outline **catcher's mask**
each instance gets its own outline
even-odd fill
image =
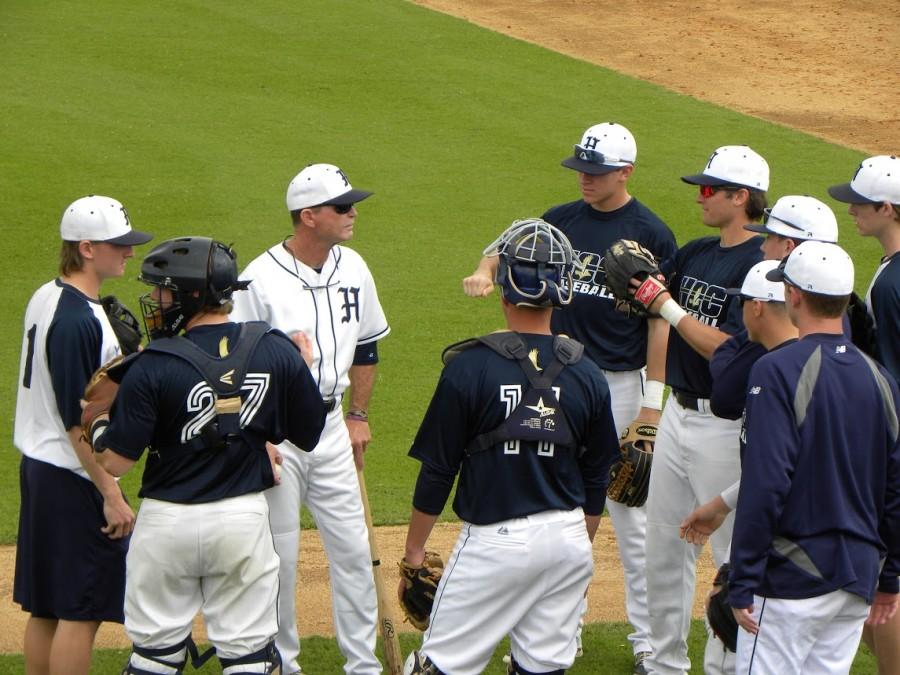
[[[236,257],[231,247],[206,237],[184,237],[163,242],[154,248],[144,259],[139,279],[146,284],[171,291],[172,301],[164,306],[161,297],[153,298],[151,292],[142,296],[140,302],[146,330],[150,339],[176,335],[184,328],[188,321],[203,309],[220,307],[230,300],[234,291],[247,289],[249,281],[239,281]]]
[[[484,256],[499,255],[497,282],[506,301],[521,307],[559,307],[572,302],[574,254],[569,240],[559,229],[540,219],[534,218],[514,221],[501,236],[485,249]]]

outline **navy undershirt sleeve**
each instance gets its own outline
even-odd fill
[[[102,330],[99,322],[94,316],[83,313],[62,313],[53,322],[48,332],[46,343],[48,365],[57,405],[64,427],[68,430],[80,424],[81,412],[80,401],[83,397],[86,385],[95,370],[100,367],[99,358],[102,339]]]
[[[378,363],[379,359],[377,345],[377,340],[369,343],[357,345],[353,359],[353,365],[373,365]]]
[[[427,514],[437,516],[442,512],[453,486],[455,475],[438,471],[427,463],[423,463],[418,476],[413,497],[413,505],[417,510]]]

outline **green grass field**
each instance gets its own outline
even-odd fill
[[[450,343],[500,326],[497,298],[477,302],[462,296],[460,279],[472,269],[483,246],[515,218],[541,214],[549,205],[577,198],[575,174],[558,166],[587,125],[611,119],[627,125],[637,137],[639,153],[631,190],[672,226],[680,243],[704,234],[691,189],[678,176],[699,170],[715,146],[746,142],[764,155],[772,166],[771,198],[797,192],[825,198],[825,186],[848,179],[863,155],[794,131],[703,103],[400,1],[260,0],[249,5],[208,0],[38,3],[7,0],[0,7],[0,57],[4,73],[0,142],[0,222],[4,226],[3,254],[11,262],[0,307],[6,320],[0,329],[0,409],[7,431],[0,442],[0,543],[14,543],[18,510],[17,464],[12,432],[24,306],[33,290],[56,273],[59,214],[71,200],[88,193],[108,194],[124,202],[137,228],[155,232],[157,241],[176,235],[208,235],[232,243],[245,263],[291,231],[283,197],[288,180],[307,163],[325,161],[341,165],[355,185],[377,192],[361,206],[354,246],[367,258],[393,331],[381,346],[382,361],[371,413],[374,438],[366,471],[376,523],[406,522],[417,464],[405,456],[438,374],[440,349]],[[836,204],[843,244],[857,260],[857,288],[864,289],[878,260],[878,244],[858,238],[844,208]],[[137,310],[139,258],[131,263],[126,277],[105,286]],[[137,495],[137,472],[123,481],[129,496]]]

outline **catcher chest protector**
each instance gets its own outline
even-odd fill
[[[554,359],[543,371],[539,371],[529,358],[529,350],[523,338],[516,332],[502,332],[487,335],[453,345],[445,351],[445,362],[457,352],[479,343],[484,344],[503,357],[517,362],[527,377],[530,385],[519,403],[502,424],[493,430],[477,436],[468,444],[466,452],[470,455],[489,450],[497,444],[511,440],[532,441],[570,446],[575,443],[570,426],[552,386],[564,367],[580,360],[583,354],[583,345],[569,337],[555,336],[553,345]]]
[[[200,431],[200,435],[190,439],[183,444],[195,450],[219,449],[225,446],[229,439],[239,434],[241,405],[240,390],[245,378],[250,359],[260,339],[271,329],[265,322],[246,322],[241,325],[235,349],[223,358],[216,358],[206,352],[186,338],[180,336],[154,339],[144,350],[173,355],[185,361],[195,368],[216,394],[215,409],[216,414]]]

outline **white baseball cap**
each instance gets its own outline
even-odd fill
[[[293,178],[287,188],[286,202],[289,211],[324,205],[347,205],[362,201],[374,193],[368,191],[353,189],[345,173],[335,165],[321,163],[309,165]]]
[[[746,145],[730,145],[717,148],[711,155],[702,173],[681,177],[684,182],[696,185],[727,186],[744,187],[765,192],[769,186],[769,166],[764,158]]]
[[[804,291],[817,294],[833,296],[843,296],[850,295],[854,286],[854,265],[849,255],[838,244],[816,241],[805,241],[800,244],[773,270],[767,273],[766,278],[771,281],[781,281],[786,282]]]
[[[748,272],[740,288],[730,288],[725,292],[730,295],[739,295],[746,298],[772,302],[785,302],[783,283],[771,281],[766,278],[767,273],[777,268],[781,262],[776,260],[764,260],[753,266]]]
[[[76,242],[85,240],[127,246],[144,244],[152,239],[152,235],[132,229],[129,217],[123,205],[113,198],[97,195],[90,195],[81,198],[69,205],[63,213],[60,225],[60,235],[63,240]]]
[[[812,240],[836,243],[838,239],[838,224],[833,211],[823,202],[810,196],[791,195],[782,197],[770,208],[766,208],[762,224],[745,224],[744,229],[756,232],[779,235],[798,240]]]
[[[637,149],[635,139],[629,130],[621,124],[606,122],[589,127],[584,133],[580,143],[575,145],[573,155],[561,161],[562,166],[587,174],[602,175],[632,164],[636,161]]]
[[[828,193],[835,199],[842,202],[854,204],[867,204],[888,202],[900,206],[900,158],[894,156],[882,155],[868,158],[861,163],[854,177],[850,182],[828,188]]]

